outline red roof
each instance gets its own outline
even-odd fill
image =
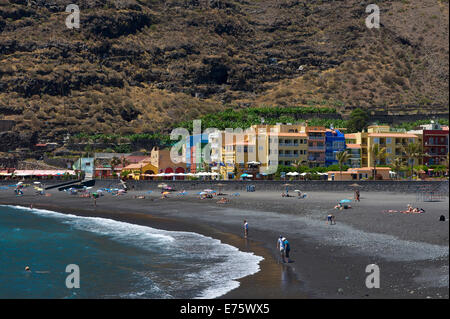
[[[150,156],[128,156],[124,158],[129,162],[127,163],[133,164],[137,163],[145,159]]]

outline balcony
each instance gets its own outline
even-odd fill
[[[279,157],[282,158],[295,158],[299,157],[299,154],[279,154]]]
[[[311,140],[317,141],[321,141],[325,140],[325,136],[309,136],[308,139]]]
[[[279,146],[284,147],[282,146],[287,147],[295,147],[300,145],[297,143],[279,143]]]
[[[312,162],[325,162],[325,158],[323,157],[314,157],[310,156],[309,158],[308,156],[308,160]]]
[[[308,146],[308,151],[314,151],[325,152],[325,150],[326,150],[324,146],[320,147],[321,146],[310,146],[309,148]]]

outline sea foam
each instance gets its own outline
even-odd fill
[[[194,289],[200,282],[203,289],[193,297],[203,299],[217,298],[240,286],[238,279],[257,273],[260,269],[259,264],[263,258],[252,253],[239,251],[236,247],[223,243],[219,240],[192,232],[170,231],[156,229],[151,227],[133,224],[100,217],[87,217],[70,214],[64,214],[49,210],[7,205],[3,206],[18,209],[18,211],[36,214],[45,217],[59,219],[61,223],[67,224],[78,230],[94,233],[124,244],[131,245],[147,251],[156,251],[166,253],[168,257],[174,260],[181,258],[187,262],[198,263],[198,267],[191,263],[188,271],[183,272],[183,278],[182,282],[174,280],[169,284],[174,289]],[[152,281],[158,284],[158,273],[145,274],[150,276]],[[140,296],[138,291],[125,294],[131,298]],[[183,271],[183,265],[179,265],[180,270]]]

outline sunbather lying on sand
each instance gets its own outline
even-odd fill
[[[217,203],[222,204],[228,203],[229,200],[224,197],[221,198],[221,199],[217,201]]]
[[[408,206],[407,210],[403,211],[393,210],[387,210],[383,212],[392,213],[402,213],[406,214],[417,213],[425,213],[425,210],[422,208],[413,208],[409,203]]]
[[[345,209],[349,209],[352,208],[350,205],[346,204],[342,205],[344,204],[340,203],[333,208],[341,210]]]

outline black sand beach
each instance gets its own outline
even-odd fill
[[[147,195],[144,191],[131,191],[124,195],[114,196],[107,194],[99,198],[95,208],[92,199],[78,197],[54,190],[48,191],[51,196],[36,196],[30,187],[22,197],[15,197],[12,189],[0,191],[0,204],[23,205],[79,215],[103,217],[168,230],[191,231],[218,239],[243,251],[250,251],[264,257],[260,272],[240,280],[241,286],[221,298],[432,298],[449,298],[448,273],[449,218],[448,197],[442,202],[417,202],[415,195],[375,192],[361,193],[361,202],[351,203],[352,209],[337,211],[332,209],[340,199],[352,199],[353,192],[308,192],[307,199],[282,198],[279,191],[259,191],[252,193],[241,192],[239,196],[227,196],[230,201],[226,204],[217,204],[217,198],[200,200],[197,191],[188,191],[188,195],[178,196],[174,193],[164,200],[157,191]],[[284,264],[279,262],[276,247],[276,240],[280,234],[288,238],[291,244],[292,263]],[[368,264],[377,264],[380,269],[381,288],[377,289],[368,289],[365,284],[367,274],[365,270]],[[424,208],[427,213],[419,214],[385,213],[384,209],[405,210],[407,204]],[[250,223],[249,239],[243,239],[243,219]],[[326,215],[332,211],[336,217],[336,225],[326,225]],[[135,199],[134,195],[145,195],[146,199]],[[448,221],[440,222],[439,215],[444,215]]]

